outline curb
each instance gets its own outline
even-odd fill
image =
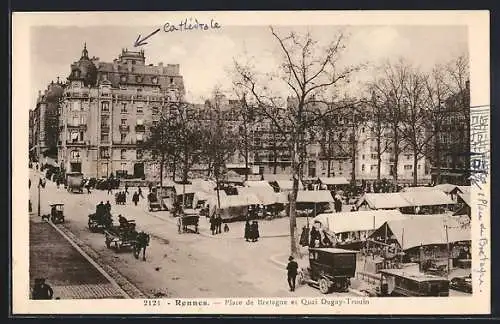
[[[282,257],[283,255],[279,254],[281,255],[274,255],[270,257],[270,261],[275,264],[279,266],[286,267],[287,264],[276,259],[279,257]],[[348,288],[348,292],[360,297],[367,297],[367,294],[363,293],[363,292],[356,289],[350,288]]]
[[[75,248],[83,257],[103,275],[117,290],[121,293],[124,298],[129,299],[131,298],[110,275],[85,252],[72,240],[61,230],[57,226],[51,222],[47,222],[51,226]]]

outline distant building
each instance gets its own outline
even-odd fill
[[[429,154],[433,156],[431,172],[433,182],[437,184],[442,183],[448,183],[458,185],[470,185],[469,177],[470,172],[470,84],[467,80],[464,91],[458,93],[446,99],[441,109],[440,124],[435,139],[432,143],[431,149],[435,151]]]
[[[43,93],[40,90],[39,92],[35,108],[29,111],[29,138],[30,160],[45,163],[46,158],[57,159],[58,131],[59,133],[58,116],[59,110],[64,89],[64,85],[58,78],[57,82],[51,82]]]

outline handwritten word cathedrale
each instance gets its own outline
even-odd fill
[[[169,22],[165,23],[163,27],[164,32],[186,31],[199,30],[204,31],[212,29],[218,29],[222,27],[218,22],[211,18],[209,25],[208,23],[203,23],[199,22],[195,17],[195,19],[191,18],[187,18],[183,20],[178,24],[172,24]]]

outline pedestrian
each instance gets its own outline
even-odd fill
[[[216,219],[216,234],[220,234],[222,231],[222,219],[220,214],[218,212]]]
[[[108,194],[112,194],[112,191],[113,187],[112,189],[112,184],[110,180],[108,178],[107,183]]]
[[[287,267],[287,281],[291,292],[295,291],[295,283],[297,274],[298,266],[297,262],[294,260],[293,256],[290,256],[288,260],[289,260]]]
[[[29,188],[31,188],[31,180],[29,178]]]
[[[141,186],[139,184],[138,189],[138,196],[141,196],[139,197],[144,198],[142,192]]]
[[[106,210],[109,214],[111,211],[111,205],[109,201],[109,199],[105,205],[106,209]]]
[[[91,187],[91,181],[89,180],[86,184],[87,193],[90,194],[91,194],[91,189],[90,191]]]
[[[248,219],[247,219],[245,224],[244,235],[245,240],[248,242],[251,237],[251,225]]]
[[[300,238],[299,243],[301,246],[307,246],[309,242],[309,230],[307,226],[303,226],[302,231]]]
[[[152,192],[152,186],[153,186],[151,182],[148,184],[149,193],[150,192]]]
[[[50,285],[46,284],[44,278],[36,278],[32,293],[32,299],[37,300],[49,300],[53,298],[53,290]]]
[[[214,215],[213,214],[210,218],[210,228],[212,235],[215,235],[216,227],[216,220]]]
[[[132,201],[134,202],[135,206],[137,206],[139,199],[139,195],[136,191],[133,195]]]
[[[259,232],[258,223],[257,221],[253,221],[251,227],[251,234],[252,242],[257,242],[260,236]]]
[[[310,242],[309,247],[316,247],[318,241],[321,241],[321,235],[314,225],[311,229],[310,234]]]
[[[129,186],[128,188],[128,183],[125,183],[125,193],[128,194],[129,194],[128,190]]]

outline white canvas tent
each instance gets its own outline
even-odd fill
[[[349,181],[344,177],[320,177],[319,179],[322,184],[327,185],[348,185],[349,183]]]
[[[346,212],[321,214],[314,218],[314,222],[319,222],[322,226],[322,227],[335,234],[348,232],[369,231],[373,231],[377,229],[387,221],[394,220],[406,219],[408,217],[397,210],[371,210],[369,211]]]
[[[300,203],[327,203],[334,202],[334,200],[330,192],[331,191],[323,190],[307,191],[303,190],[299,190],[298,193],[297,198],[297,202]]]
[[[393,209],[405,207],[409,207],[414,206],[403,197],[401,193],[365,193],[356,203],[356,207],[358,208],[365,204],[368,208],[373,210],[384,209]]]
[[[411,206],[435,206],[442,205],[455,204],[455,202],[447,195],[443,192],[439,190],[428,190],[424,191],[400,192],[401,196],[411,204]]]

